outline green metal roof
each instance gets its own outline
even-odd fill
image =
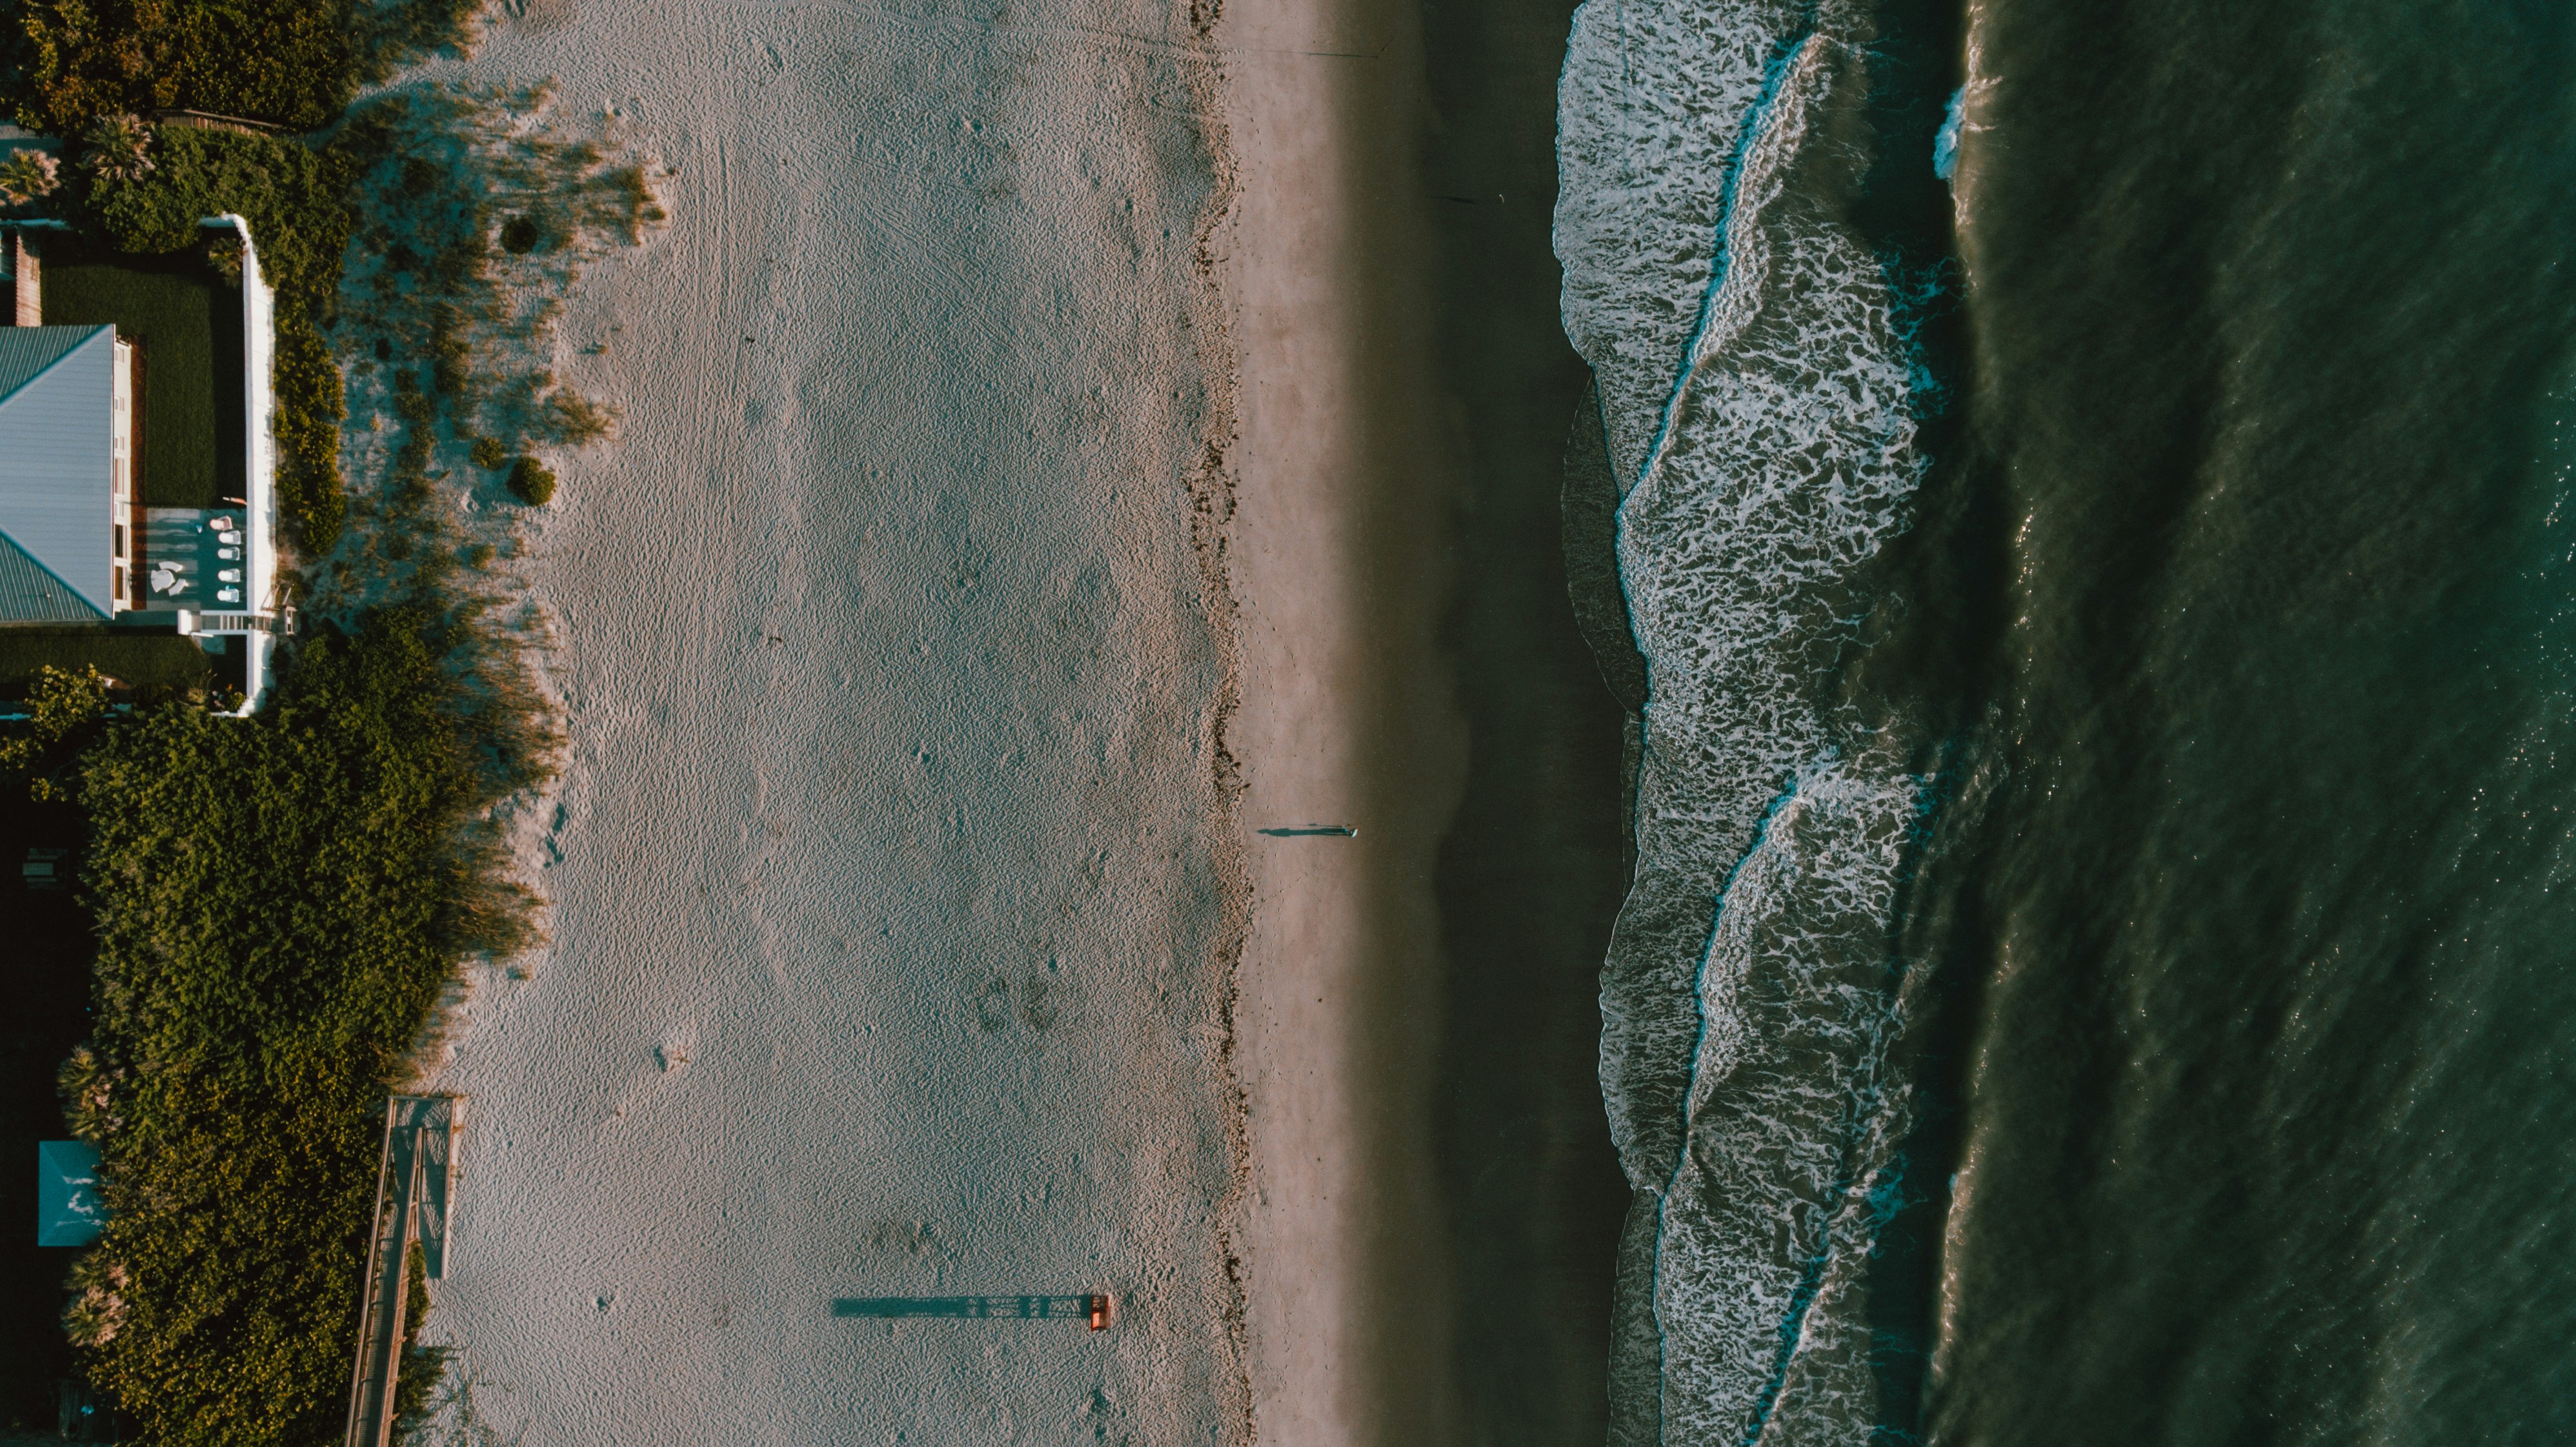
[[[0,537],[12,546],[0,547],[0,622],[95,620],[112,615],[112,562],[114,330],[110,326],[0,328]]]

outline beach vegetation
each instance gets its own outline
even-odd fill
[[[30,205],[53,194],[60,186],[59,163],[53,154],[30,148],[16,150],[0,162],[0,202],[13,207]]]
[[[272,425],[279,448],[277,487],[281,509],[293,522],[296,538],[308,552],[325,552],[340,536],[347,508],[339,457],[340,425],[346,414],[342,377],[322,337],[311,329],[280,326],[274,355],[273,388],[276,410]]]
[[[523,502],[531,506],[544,506],[553,498],[556,485],[555,474],[534,457],[521,456],[512,463],[506,481],[508,489]]]
[[[348,168],[357,218],[337,342],[373,362],[351,369],[351,404],[369,423],[352,445],[382,470],[383,484],[359,503],[352,524],[375,534],[363,547],[370,559],[438,569],[472,555],[448,534],[506,514],[457,514],[428,505],[469,464],[533,506],[552,496],[554,474],[531,455],[540,447],[581,447],[613,436],[618,412],[556,375],[556,332],[565,293],[589,261],[611,248],[636,242],[662,215],[645,167],[623,158],[610,121],[595,129],[559,116],[545,87],[501,91],[427,85],[375,98],[353,112],[331,144],[332,155]],[[316,606],[341,606],[343,576],[326,568]]]
[[[383,78],[409,58],[468,45],[480,0],[22,0],[0,42],[0,63],[10,74],[4,97],[20,125],[66,136],[107,113],[184,109],[272,124],[288,131],[314,131],[339,116],[362,85]]]
[[[84,666],[76,672],[48,664],[42,667],[27,700],[29,719],[17,729],[0,737],[0,778],[24,789],[26,797],[36,802],[71,802],[76,793],[75,769],[82,750],[107,718],[109,681],[93,666]]]
[[[356,1335],[355,1295],[374,1185],[383,1107],[462,957],[520,949],[533,937],[529,895],[503,878],[489,805],[546,777],[555,746],[544,710],[512,673],[476,664],[474,611],[415,601],[301,643],[269,709],[245,721],[177,702],[119,718],[102,713],[94,683],[52,682],[61,705],[33,767],[60,771],[67,744],[90,839],[81,892],[97,923],[92,1038],[64,1072],[68,1124],[99,1147],[109,1220],[65,1323],[92,1383],[108,1391],[145,1441],[175,1444],[299,1444],[337,1435]],[[22,782],[30,761],[10,756]]]
[[[613,409],[568,389],[559,388],[544,394],[545,434],[553,441],[564,445],[577,446],[605,439],[613,434],[617,416]]]

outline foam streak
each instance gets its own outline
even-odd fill
[[[1864,95],[1847,6],[1627,0],[1578,12],[1561,92],[1559,243],[1567,332],[1594,367],[1615,468],[1630,481],[1617,515],[1621,575],[1650,677],[1636,825],[1640,869],[1604,964],[1602,1082],[1613,1135],[1654,1237],[1620,1282],[1621,1340],[1653,1353],[1615,1365],[1621,1440],[1725,1444],[1845,1438],[1875,1418],[1864,1268],[1897,1190],[1911,1101],[1887,1063],[1913,1017],[1889,941],[1897,886],[1924,790],[1831,692],[1835,668],[1868,608],[1859,571],[1900,530],[1923,467],[1913,441],[1924,386],[1904,331],[1914,307],[1877,258],[1815,199],[1857,182],[1855,157],[1816,141],[1834,110]]]

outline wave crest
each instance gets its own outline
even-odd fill
[[[1650,679],[1636,821],[1639,868],[1603,970],[1602,1083],[1614,1137],[1638,1200],[1622,1255],[1615,1437],[1638,1442],[1735,1443],[1846,1435],[1869,1424],[1876,1406],[1858,1284],[1873,1241],[1904,1194],[1898,1145],[1910,1124],[1908,1091],[1888,1078],[1891,1053],[1916,1013],[1890,938],[1895,898],[1926,790],[1835,698],[1835,676],[1866,610],[1860,571],[1907,522],[1907,504],[1926,471],[1915,433],[1932,398],[1909,332],[1921,289],[1839,224],[1834,202],[1855,187],[1867,155],[1828,137],[1839,108],[1862,102],[1865,58],[1846,7],[1716,0],[1696,4],[1591,0],[1577,14],[1560,96],[1561,199],[1556,222],[1567,333],[1594,368],[1612,461],[1623,481],[1618,540],[1622,581]]]

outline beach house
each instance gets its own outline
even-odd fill
[[[132,558],[135,347],[111,326],[41,326],[39,262],[25,232],[12,232],[5,243],[14,324],[0,331],[0,620],[18,623],[106,622],[129,606],[129,569]]]
[[[234,666],[248,708],[264,694],[274,640],[291,628],[291,612],[276,593],[274,451],[269,425],[272,303],[245,222],[225,215],[200,224],[240,237],[239,318],[219,317],[220,356],[208,367],[199,344],[188,359],[206,379],[216,424],[191,432],[162,429],[191,449],[240,449],[221,469],[240,493],[169,507],[146,486],[146,378],[155,361],[153,345],[113,321],[46,326],[42,257],[48,245],[69,237],[39,226],[13,226],[0,233],[0,261],[10,302],[0,334],[0,626],[164,631],[186,636]]]

